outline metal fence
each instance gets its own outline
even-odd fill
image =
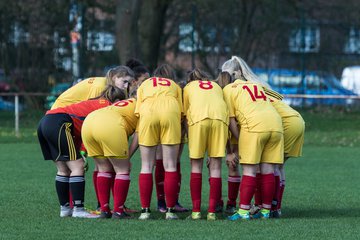
[[[45,111],[44,105],[45,99],[50,93],[32,93],[0,93],[0,112],[5,112],[1,116],[1,127],[5,127],[10,128],[11,125],[14,129],[14,133],[16,136],[20,136],[20,122],[23,122],[25,127],[32,127],[32,125],[37,123],[39,117]],[[12,125],[9,121],[9,118],[13,118]],[[12,117],[9,117],[9,112],[13,112]]]

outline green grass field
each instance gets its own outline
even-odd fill
[[[298,159],[290,159],[287,165],[287,180],[281,219],[267,220],[255,220],[247,222],[232,222],[221,220],[214,222],[185,220],[188,214],[179,214],[183,220],[175,221],[165,221],[163,215],[153,211],[155,220],[143,222],[136,220],[115,221],[111,219],[75,219],[58,217],[59,209],[54,184],[56,170],[51,162],[43,161],[35,133],[38,118],[41,114],[24,115],[28,120],[22,122],[20,139],[13,137],[11,113],[0,113],[1,120],[0,134],[1,170],[0,199],[1,212],[0,225],[0,239],[198,239],[317,239],[359,239],[360,209],[359,205],[360,195],[359,159],[360,151],[360,113],[351,113],[326,111],[318,112],[307,111],[302,113],[307,125],[306,137],[303,157]],[[133,159],[132,180],[126,206],[133,208],[140,208],[137,180],[140,165],[139,152]],[[189,185],[189,164],[186,148],[182,158],[182,189],[180,199],[183,205],[191,207]],[[96,202],[91,179],[91,170],[87,174],[86,205],[93,208]],[[203,187],[203,209],[205,217],[208,195],[207,174],[204,172]],[[227,197],[226,169],[224,164],[223,179],[223,198]],[[154,190],[152,205],[154,211],[156,202]]]

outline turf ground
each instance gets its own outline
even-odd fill
[[[307,128],[303,157],[298,159],[290,159],[286,166],[287,180],[281,219],[269,220],[255,220],[247,222],[232,222],[221,220],[214,222],[185,220],[188,214],[179,214],[183,221],[165,221],[163,215],[153,211],[154,220],[143,222],[136,220],[115,221],[111,219],[75,219],[58,217],[59,209],[54,186],[55,168],[52,163],[43,161],[39,146],[34,135],[39,113],[21,117],[29,120],[21,122],[22,137],[14,138],[11,126],[11,114],[0,113],[0,157],[1,161],[0,204],[1,213],[0,222],[0,239],[171,239],[288,239],[359,239],[360,229],[360,209],[359,205],[360,195],[359,159],[360,151],[360,113],[330,112],[307,112],[303,113]],[[139,152],[133,159],[132,180],[126,206],[133,208],[139,208],[139,202],[137,178],[140,167]],[[182,158],[182,188],[180,196],[181,203],[187,207],[191,206],[189,186],[189,164],[186,148]],[[92,186],[91,171],[87,173],[86,205],[95,208],[95,197]],[[207,173],[204,171],[202,209],[205,217],[208,194]],[[223,196],[226,200],[226,168],[223,170]],[[155,192],[153,193],[152,209],[155,209]]]

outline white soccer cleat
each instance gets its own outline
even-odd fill
[[[150,218],[150,211],[151,213],[150,209],[146,208],[145,208],[141,210],[141,213],[138,219],[141,220],[149,220]]]
[[[254,215],[258,213],[261,209],[261,206],[253,205],[252,204],[250,211],[249,210],[250,215]]]
[[[176,220],[180,218],[174,213],[174,209],[170,208],[168,208],[166,214],[165,219],[168,220]]]
[[[99,215],[93,214],[88,212],[82,207],[75,207],[73,208],[72,217],[79,218],[99,218]]]
[[[60,206],[60,217],[71,217],[72,215],[72,208],[71,208],[68,206]]]

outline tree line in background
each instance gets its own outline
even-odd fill
[[[104,75],[104,67],[113,65],[124,64],[127,59],[134,57],[140,59],[152,70],[160,63],[167,62],[173,65],[178,71],[180,76],[194,66],[202,67],[214,76],[224,60],[232,55],[239,55],[252,66],[268,68],[283,68],[324,70],[338,74],[343,67],[355,63],[359,60],[359,52],[344,53],[344,44],[348,41],[350,28],[358,29],[360,21],[358,15],[360,7],[356,0],[341,1],[337,0],[201,0],[187,1],[175,0],[29,0],[25,1],[0,1],[0,66],[19,91],[47,91],[50,83],[72,80],[72,72],[66,67],[72,55],[70,32],[74,27],[74,20],[69,18],[69,13],[73,4],[81,7],[78,13],[81,17],[81,40],[77,43],[80,55],[80,75],[83,77]],[[106,50],[95,50],[88,44],[95,33],[112,33],[115,39],[114,47]],[[317,29],[314,30],[315,42],[311,42],[306,34],[314,26],[321,28],[321,37],[317,40]],[[293,51],[289,50],[289,38],[293,35],[298,48]],[[360,27],[354,38],[360,40]],[[313,51],[311,43],[321,46]],[[308,43],[310,51],[305,50]]]

